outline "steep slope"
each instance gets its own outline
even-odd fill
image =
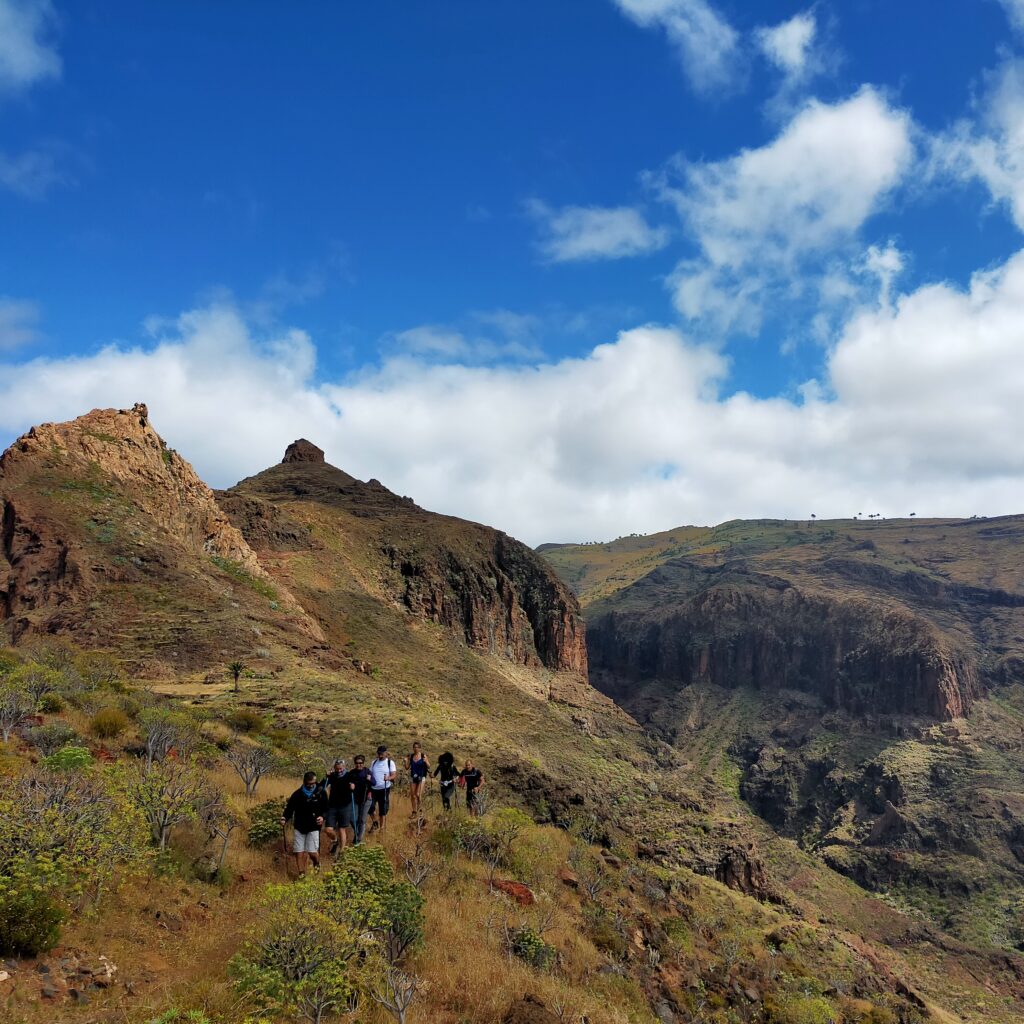
[[[780,835],[794,838],[831,866],[983,947],[1024,948],[1018,908],[1024,897],[1020,867],[1024,860],[1024,734],[1020,717],[1024,691],[1024,518],[1008,517],[996,520],[799,523],[732,523],[710,530],[679,529],[653,538],[627,538],[604,546],[560,546],[546,552],[565,578],[576,578],[584,588],[592,682],[675,746],[695,766],[715,771]]]
[[[20,438],[0,457],[0,496],[3,506],[0,618],[11,639],[42,633],[65,633],[85,645],[113,648],[152,674],[204,666],[250,650],[258,630],[262,645],[307,653],[324,642],[323,633],[286,589],[273,582],[243,537],[216,504],[212,492],[151,427],[144,404],[128,410],[97,410],[68,423],[39,425]]]
[[[576,599],[535,552],[492,528],[424,511],[409,499],[396,496],[375,480],[363,483],[324,462],[322,451],[303,439],[290,446],[281,464],[243,481],[217,498],[247,539],[330,628],[344,629],[345,614],[338,618],[336,596],[355,587],[372,596],[400,603],[410,614],[454,630],[475,650],[498,655],[516,665],[585,677],[587,668],[584,632]]]

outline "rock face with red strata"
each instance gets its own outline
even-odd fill
[[[226,649],[234,640],[241,644],[245,627],[236,611],[244,609],[274,621],[300,645],[323,643],[322,633],[287,590],[272,580],[254,552],[189,463],[167,446],[151,425],[145,404],[125,410],[95,410],[71,422],[39,424],[17,440],[0,458],[0,497],[3,503],[0,573],[0,616],[12,640],[33,633],[67,633],[87,645],[133,647],[146,656],[167,657],[183,667],[213,659],[213,648]],[[219,624],[225,629],[219,640],[208,627]]]

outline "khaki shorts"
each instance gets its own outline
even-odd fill
[[[294,829],[293,836],[292,852],[297,853],[319,853],[320,843],[320,831],[315,831],[304,834]]]

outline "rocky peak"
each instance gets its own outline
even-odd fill
[[[321,464],[325,463],[325,454],[323,450],[306,439],[296,439],[287,448],[281,464],[298,463],[316,463]]]

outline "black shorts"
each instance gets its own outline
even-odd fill
[[[333,829],[353,827],[352,808],[351,804],[338,807],[329,807],[325,819],[325,826]]]
[[[390,788],[384,789],[375,789],[371,790],[371,806],[370,811],[371,815],[377,808],[381,817],[387,816],[389,809]]]

